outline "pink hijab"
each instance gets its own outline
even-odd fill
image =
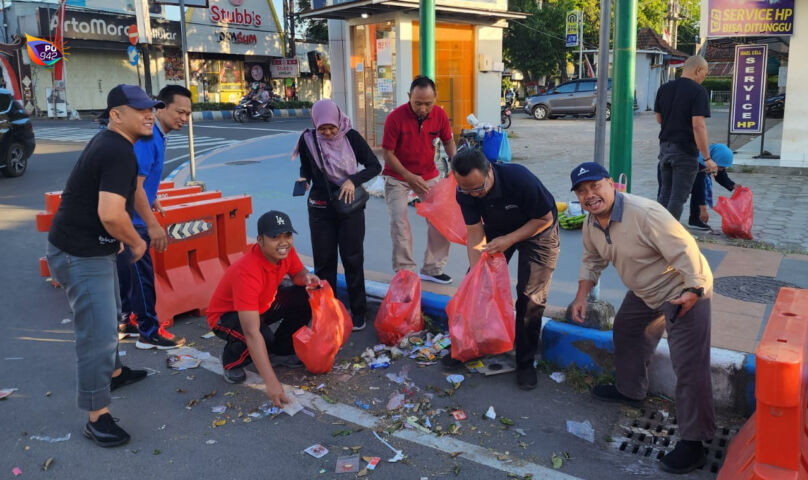
[[[355,154],[346,136],[351,127],[350,119],[340,111],[339,107],[331,99],[323,99],[315,102],[310,112],[315,130],[306,129],[302,136],[317,166],[324,171],[329,180],[336,185],[342,185],[349,177],[357,172],[357,162]],[[316,129],[323,125],[332,125],[337,126],[338,130],[335,136],[327,138],[319,134]],[[318,156],[315,141],[319,144],[319,148],[322,158]],[[297,155],[296,150],[293,157]]]

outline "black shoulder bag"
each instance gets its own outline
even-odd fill
[[[368,192],[360,185],[355,185],[353,202],[349,203],[339,199],[339,190],[332,192],[331,183],[324,171],[315,161],[315,166],[320,173],[324,182],[329,195],[329,200],[330,204],[339,215],[349,215],[364,207],[369,198]],[[326,163],[322,156],[316,134],[313,130],[312,135],[317,152],[316,153],[323,165]]]

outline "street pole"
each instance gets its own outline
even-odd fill
[[[436,20],[435,7],[435,0],[420,0],[420,27],[419,38],[420,42],[419,49],[419,54],[421,74],[435,81],[435,24]]]
[[[181,41],[183,62],[184,78],[185,87],[190,89],[190,80],[188,54],[187,49],[185,0],[179,0],[180,12]],[[189,151],[190,173],[190,181],[186,182],[186,185],[195,185],[200,184],[204,187],[204,183],[196,181],[196,166],[194,150],[193,133],[193,124],[192,115],[188,115],[188,133]]]
[[[578,78],[581,79],[583,78],[582,60],[583,58],[583,10],[579,8],[578,19],[578,25],[579,55],[579,61]]]
[[[600,21],[599,49],[597,67],[597,92],[596,123],[594,157],[594,161],[601,165],[605,165],[606,107],[608,99],[609,55],[610,50],[609,46],[610,34],[611,0],[601,0]]]
[[[610,147],[610,173],[613,178],[617,178],[623,172],[627,178],[627,192],[631,189],[632,144],[633,140],[633,111],[635,80],[637,9],[637,0],[621,0],[616,3],[615,12],[615,25],[613,82],[611,112]]]

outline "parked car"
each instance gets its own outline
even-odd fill
[[[542,120],[562,115],[594,115],[596,110],[597,96],[597,79],[581,79],[564,83],[541,94],[528,98],[524,108],[525,112],[538,120]],[[606,118],[610,119],[612,79],[609,79],[606,112]],[[635,98],[635,110],[637,105]]]
[[[6,89],[0,89],[0,173],[8,177],[17,177],[23,174],[27,167],[27,162],[35,147],[35,139],[32,125],[29,116],[23,107],[14,99],[11,91]]]
[[[783,118],[784,112],[785,94],[780,94],[778,95],[772,96],[766,99],[765,110],[766,117],[773,118]]]

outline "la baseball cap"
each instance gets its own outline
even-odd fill
[[[577,185],[585,181],[594,181],[611,177],[607,169],[601,165],[595,162],[584,162],[573,169],[570,174],[571,182],[572,186],[571,190],[575,189]]]
[[[109,118],[109,113],[112,108],[125,105],[136,109],[157,108],[165,108],[164,102],[152,99],[138,86],[124,84],[120,84],[110,90],[107,97],[107,108],[98,117],[104,119]]]
[[[288,215],[279,211],[272,210],[265,213],[259,218],[257,227],[258,229],[258,234],[273,237],[283,233],[289,233],[289,232],[297,234]]]

